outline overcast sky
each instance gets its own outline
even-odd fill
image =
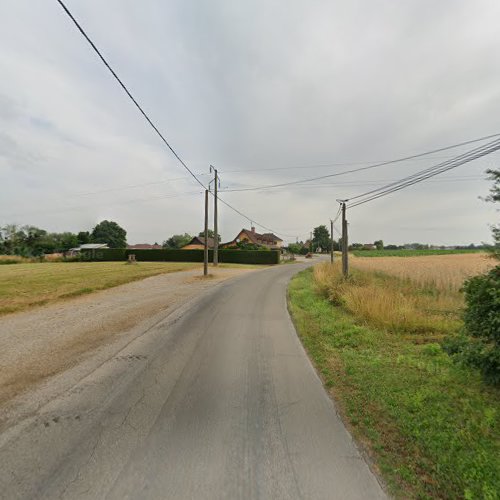
[[[179,0],[67,0],[67,5],[185,162],[207,183],[209,164],[219,167],[223,190],[274,184],[333,173],[500,132],[500,2],[496,0],[333,1],[305,0],[201,1]],[[0,0],[0,226],[7,223],[32,224],[54,232],[89,230],[102,219],[115,220],[127,230],[129,243],[161,242],[174,233],[198,233],[203,225],[203,192],[144,121],[55,0]],[[348,214],[352,242],[372,242],[381,237],[386,243],[425,242],[439,244],[465,244],[491,240],[488,225],[499,217],[493,206],[477,198],[486,195],[492,182],[484,180],[485,169],[499,166],[500,155],[496,153],[415,186],[353,209]],[[336,199],[350,197],[423,169],[466,150],[462,148],[426,158],[297,186],[261,191],[229,192],[221,196],[240,211],[289,240],[304,239],[315,225],[327,224],[337,211]],[[221,239],[231,240],[241,227],[251,227],[248,221],[221,205]]]

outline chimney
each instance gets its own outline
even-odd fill
[[[253,225],[251,228],[252,233],[255,233],[255,228]]]

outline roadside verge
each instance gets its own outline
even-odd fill
[[[400,498],[483,498],[494,499],[500,490],[498,422],[499,394],[483,386],[479,378],[453,364],[436,344],[419,345],[404,336],[367,327],[339,307],[335,307],[316,291],[311,268],[295,276],[289,286],[289,309],[301,340],[351,433],[367,452],[386,482],[392,494]]]

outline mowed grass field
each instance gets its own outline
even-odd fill
[[[461,315],[463,300],[460,290],[463,278],[491,268],[497,263],[483,254],[459,255],[411,257],[351,258],[352,275],[347,282],[342,279],[339,265],[320,264],[293,279],[289,288],[290,309],[300,337],[352,432],[366,449],[389,486],[390,492],[398,498],[437,498],[500,499],[500,394],[498,388],[485,385],[476,370],[455,364],[442,349],[441,340],[462,328]]]
[[[180,271],[202,267],[201,263],[155,262],[143,262],[133,265],[129,265],[123,262],[73,262],[69,263],[41,263],[13,264],[0,266],[0,315],[23,310],[33,306],[50,303],[55,301],[117,286],[129,282],[160,274]]]

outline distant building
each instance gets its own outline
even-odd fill
[[[147,244],[145,243],[143,244],[127,245],[127,249],[136,250],[157,249],[161,249],[164,248],[160,245],[155,243],[156,244]]]
[[[198,236],[196,236],[192,238],[192,239],[188,244],[182,247],[182,249],[186,250],[195,249],[204,249],[205,241],[204,237]],[[214,247],[214,238],[209,237],[207,240],[209,249],[213,249]]]
[[[75,256],[79,254],[82,250],[90,250],[94,252],[97,250],[106,249],[110,248],[107,244],[97,243],[90,243],[88,244],[83,244],[78,247],[72,248],[66,253],[70,256]]]
[[[256,232],[254,227],[252,227],[251,230],[246,229],[242,229],[238,234],[233,241],[226,243],[221,245],[221,247],[228,247],[235,246],[241,242],[245,242],[260,246],[266,247],[272,249],[281,249],[283,245],[283,240],[277,236],[272,233],[265,233],[261,234]]]

